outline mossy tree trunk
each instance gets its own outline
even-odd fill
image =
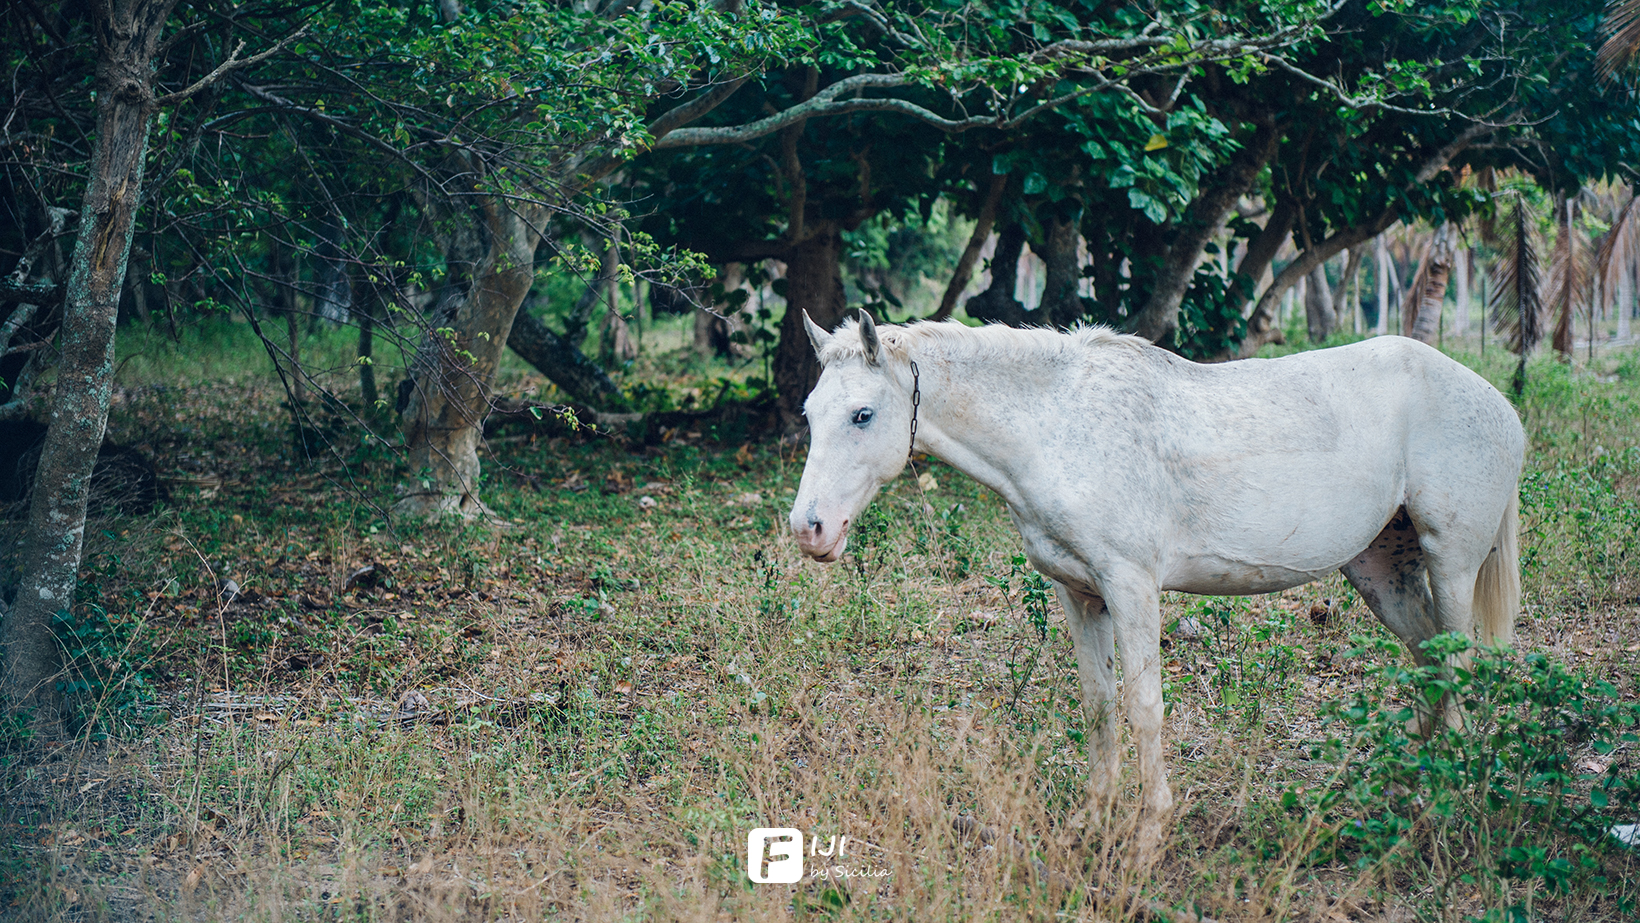
[[[1064,203],[1044,223],[1047,233],[1042,248],[1032,248],[1043,261],[1046,268],[1045,286],[1038,310],[1038,323],[1046,323],[1061,329],[1070,329],[1082,316],[1085,308],[1078,292],[1081,278],[1078,252],[1081,211],[1079,202],[1072,208],[1067,206],[1071,203]]]
[[[803,405],[820,376],[821,368],[802,324],[802,317],[805,312],[823,329],[832,330],[845,319],[846,300],[841,273],[843,246],[840,228],[828,222],[787,252],[786,294],[787,310],[783,319],[773,367],[781,422],[785,432],[797,432],[804,426]]]
[[[26,713],[39,736],[54,736],[62,730],[62,698],[55,681],[60,669],[58,642],[52,634],[52,617],[71,606],[82,556],[91,474],[104,436],[113,374],[116,319],[142,186],[151,119],[156,107],[151,85],[154,55],[174,0],[117,0],[93,8],[98,45],[96,134],[75,246],[69,269],[59,343],[61,354],[52,402],[51,423],[38,466],[22,556],[23,575],[17,599],[4,624],[4,692],[8,711]]]
[[[394,509],[397,514],[424,517],[458,514],[469,517],[488,512],[479,497],[478,447],[498,365],[520,307],[534,280],[534,255],[547,214],[545,206],[511,203],[499,196],[477,196],[445,244],[451,280],[433,314],[414,365],[414,385],[402,420],[412,483]]]

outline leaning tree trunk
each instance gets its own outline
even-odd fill
[[[1348,318],[1352,332],[1360,333],[1359,294],[1359,285],[1355,286],[1355,296],[1352,300],[1351,285],[1356,279],[1362,259],[1363,247],[1355,246],[1347,250],[1344,266],[1338,282],[1332,291],[1332,299],[1334,307],[1335,329],[1343,329]]]
[[[1240,150],[1210,186],[1191,203],[1181,230],[1171,244],[1148,298],[1128,324],[1134,333],[1158,343],[1169,342],[1177,328],[1179,308],[1192,283],[1206,246],[1222,232],[1237,203],[1251,188],[1265,166],[1277,152],[1281,135],[1272,119],[1266,118],[1259,126],[1254,137]]]
[[[990,264],[991,281],[987,289],[969,299],[964,306],[969,317],[986,323],[1000,323],[1015,327],[1023,326],[1029,322],[1029,313],[1015,297],[1019,260],[1026,242],[1026,232],[1023,225],[1017,221],[1006,224],[1001,230]]]
[[[604,411],[623,411],[629,409],[628,403],[619,388],[608,376],[604,369],[551,330],[524,305],[516,314],[507,345],[518,355],[551,380],[572,398]]]
[[[478,495],[480,467],[477,450],[499,360],[509,338],[518,310],[533,283],[534,254],[547,213],[543,206],[510,204],[496,197],[481,196],[470,211],[471,224],[457,232],[448,251],[454,282],[441,300],[415,361],[415,385],[405,411],[403,426],[413,483],[393,511],[402,515],[426,517],[456,514],[469,517],[489,513]]]
[[[950,317],[957,305],[957,301],[970,282],[981,250],[991,234],[999,206],[1008,181],[1007,174],[994,174],[972,232],[943,295],[941,303],[929,320],[942,321]]]
[[[812,236],[792,247],[786,255],[786,308],[772,370],[778,397],[778,408],[782,429],[791,434],[804,426],[803,403],[819,378],[821,369],[802,321],[804,311],[820,327],[829,331],[842,322],[847,307],[841,274],[842,237],[835,225],[827,224]]]
[[[1278,197],[1263,230],[1251,240],[1238,268],[1239,273],[1259,284],[1272,285],[1263,281],[1276,256],[1291,237],[1291,230],[1299,211],[1298,204],[1291,195]],[[1239,356],[1250,356],[1262,345],[1269,342],[1281,342],[1284,336],[1275,319],[1276,301],[1259,300],[1251,311],[1247,312],[1247,332],[1239,349]]]
[[[1311,272],[1304,301],[1309,339],[1313,345],[1322,345],[1336,328],[1336,308],[1323,263],[1316,266]]]
[[[1380,233],[1394,221],[1395,213],[1391,208],[1362,224],[1340,230],[1300,252],[1297,258],[1282,271],[1262,294],[1253,316],[1273,317],[1275,305],[1289,289],[1311,274],[1314,269],[1344,249],[1363,243]],[[1254,338],[1250,324],[1249,336],[1243,342],[1240,355],[1244,358],[1253,354],[1262,343],[1270,340]]]
[[[1403,299],[1402,308],[1403,335],[1432,345],[1436,342],[1440,333],[1440,322],[1455,255],[1450,238],[1450,225],[1443,225],[1432,239],[1410,289],[1408,297]]]
[[[21,560],[23,575],[17,600],[4,625],[4,690],[8,711],[29,713],[37,734],[52,737],[62,729],[62,699],[54,681],[59,668],[58,645],[50,627],[53,616],[71,605],[82,554],[91,475],[104,435],[112,380],[117,313],[141,191],[154,99],[151,90],[152,64],[163,26],[175,0],[119,0],[93,8],[98,39],[97,128],[64,304],[57,383],[53,397],[52,420],[39,461]]]

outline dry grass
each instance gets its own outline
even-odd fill
[[[938,464],[932,491],[904,476],[881,495],[850,559],[828,568],[801,559],[782,531],[801,461],[773,445],[719,445],[687,433],[646,452],[607,439],[497,442],[487,494],[506,526],[389,526],[346,491],[351,476],[377,499],[402,474],[379,449],[346,443],[348,466],[292,462],[273,394],[256,382],[239,388],[135,392],[117,412],[179,476],[173,511],[151,521],[112,523],[86,575],[117,629],[109,636],[153,684],[157,717],[114,690],[74,746],[7,755],[0,911],[19,919],[492,920],[1111,920],[1161,918],[1170,907],[1222,920],[1460,920],[1523,901],[1528,885],[1491,894],[1436,856],[1403,855],[1372,865],[1316,858],[1321,822],[1281,806],[1289,786],[1326,786],[1339,767],[1311,758],[1323,704],[1361,692],[1393,698],[1372,655],[1351,655],[1352,635],[1383,635],[1341,579],[1250,602],[1236,617],[1275,632],[1240,651],[1181,639],[1167,648],[1171,777],[1180,802],[1166,847],[1148,859],[1131,853],[1132,790],[1106,815],[1088,811],[1075,668],[1055,610],[1042,637],[1027,616],[1011,562],[1019,544],[995,498]],[[1534,471],[1572,471],[1526,512],[1535,545],[1519,642],[1615,681],[1632,700],[1640,657],[1634,555],[1635,467],[1614,469],[1599,490],[1578,479],[1640,441],[1631,418],[1579,409],[1629,399],[1630,383],[1566,379],[1533,409]],[[745,834],[759,825],[848,838],[848,880],[753,886],[746,880]],[[1547,919],[1617,920],[1615,899],[1589,890],[1534,897]],[[1196,599],[1169,595],[1166,620],[1208,617]],[[1640,871],[1631,851],[1601,858],[1617,881]],[[1598,513],[1592,527],[1557,497]],[[349,580],[369,563],[386,579]],[[244,591],[226,602],[222,579]]]

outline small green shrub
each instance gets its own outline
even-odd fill
[[[1222,718],[1236,718],[1250,728],[1261,721],[1270,705],[1290,699],[1301,664],[1302,653],[1297,646],[1281,641],[1292,629],[1291,615],[1279,608],[1269,618],[1254,620],[1248,600],[1232,597],[1203,597],[1194,606],[1195,617],[1200,624],[1203,648],[1211,669],[1206,680],[1214,695],[1207,708]]]
[[[1446,634],[1425,644],[1436,659],[1457,661],[1450,671],[1405,665],[1398,657],[1385,668],[1384,678],[1411,691],[1414,703],[1453,702],[1460,709],[1464,722],[1421,739],[1409,731],[1415,705],[1389,703],[1368,691],[1325,710],[1336,732],[1312,754],[1335,767],[1328,785],[1319,788],[1289,787],[1281,798],[1288,809],[1300,809],[1316,830],[1316,861],[1347,860],[1364,869],[1384,864],[1425,862],[1437,886],[1488,895],[1497,913],[1514,914],[1511,883],[1537,886],[1552,894],[1588,887],[1640,908],[1604,858],[1624,850],[1609,831],[1640,816],[1640,706],[1623,700],[1612,684],[1572,672],[1544,654],[1516,655],[1507,650],[1475,649],[1467,638]]]
[[[61,644],[64,668],[59,685],[72,712],[71,722],[78,727],[105,725],[111,720],[140,721],[156,694],[152,680],[145,669],[149,640],[138,626],[110,617],[104,586],[118,582],[123,561],[114,553],[102,553],[89,562],[89,573],[77,584],[75,606],[57,611],[53,619],[53,632]],[[97,726],[96,734],[102,735],[106,728]]]
[[[1045,649],[1057,639],[1057,628],[1049,628],[1050,603],[1054,595],[1051,583],[1031,567],[1024,555],[1016,554],[1011,558],[1009,574],[1001,576],[987,576],[984,580],[1001,591],[1011,613],[1024,616],[1031,630],[1022,643],[1011,644],[1006,660],[1009,675],[1010,707],[1017,716],[1022,697],[1029,686]],[[1015,593],[1015,581],[1019,589]]]

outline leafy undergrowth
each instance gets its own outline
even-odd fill
[[[1601,833],[1628,808],[1621,787],[1596,788],[1634,764],[1621,716],[1635,704],[1640,635],[1635,579],[1636,430],[1627,409],[1631,385],[1543,370],[1527,417],[1534,441],[1523,505],[1526,595],[1518,656],[1490,672],[1530,705],[1535,689],[1579,689],[1585,703],[1515,736],[1562,761],[1499,794],[1473,770],[1507,749],[1440,734],[1436,751],[1398,734],[1421,679],[1341,578],[1251,601],[1167,596],[1164,659],[1172,783],[1180,801],[1162,850],[1146,858],[1132,852],[1134,781],[1110,814],[1089,811],[1078,682],[1058,606],[1018,557],[1019,543],[998,500],[949,468],[927,461],[888,486],[851,532],[851,556],[829,568],[800,558],[783,525],[802,467],[802,449],[679,427],[648,447],[606,436],[503,433],[491,441],[482,493],[500,521],[465,525],[390,522],[382,512],[405,473],[387,448],[338,425],[317,461],[298,457],[280,395],[264,382],[128,390],[115,408],[115,432],[160,458],[173,503],[154,517],[103,522],[88,551],[82,598],[62,631],[74,660],[83,727],[74,745],[5,753],[0,911],[24,919],[444,920],[1140,919],[1185,907],[1219,920],[1633,920],[1637,855]],[[798,885],[750,884],[745,839],[753,827],[792,827],[846,850]],[[1549,818],[1579,817],[1529,826],[1506,811],[1542,801]]]

